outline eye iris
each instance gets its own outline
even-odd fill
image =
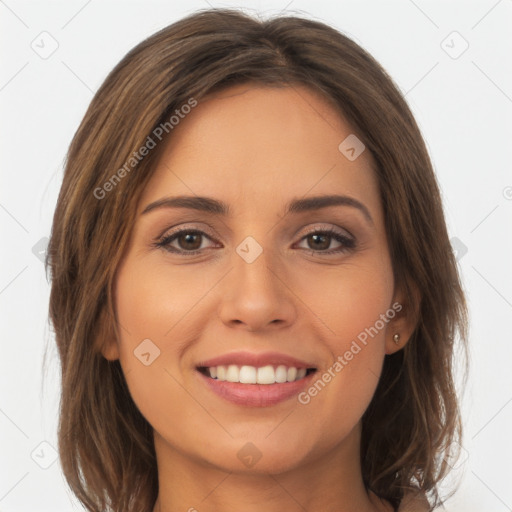
[[[330,235],[322,234],[314,234],[307,237],[316,241],[320,240],[318,239],[323,239],[324,243],[317,244],[313,244],[316,245],[312,248],[317,249],[326,249],[329,247],[330,243]]]
[[[196,233],[188,233],[179,235],[178,240],[179,244],[183,249],[194,250],[199,249],[201,245],[201,238],[200,240],[201,235]],[[194,237],[196,242],[194,245]],[[185,242],[184,244],[181,242]],[[192,244],[192,246],[189,245]]]

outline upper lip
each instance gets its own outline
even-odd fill
[[[285,354],[274,352],[255,353],[239,351],[218,356],[201,362],[196,366],[199,368],[213,367],[222,365],[226,366],[230,365],[247,366],[261,367],[269,365],[277,366],[282,365],[289,367],[296,367],[297,369],[306,368],[315,368],[315,365]]]

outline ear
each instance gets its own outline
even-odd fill
[[[99,327],[99,331],[95,341],[95,345],[96,351],[100,352],[107,360],[113,361],[119,359],[120,356],[118,343],[116,334],[113,327],[115,320],[109,312],[105,306],[100,314]]]
[[[394,317],[390,320],[386,330],[385,353],[389,355],[403,349],[410,339],[418,323],[421,300],[421,296],[415,284],[410,285],[411,293],[407,296],[401,288],[395,292],[390,310],[395,312]],[[398,335],[398,339],[394,338]]]

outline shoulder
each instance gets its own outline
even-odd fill
[[[423,493],[414,493],[410,492],[405,495],[399,507],[398,512],[427,512],[431,509],[428,501]]]

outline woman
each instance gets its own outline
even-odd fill
[[[50,311],[62,364],[62,394],[58,445],[64,474],[75,495],[90,511],[300,511],[362,511],[431,510],[442,502],[437,485],[450,468],[446,460],[462,431],[452,376],[454,336],[466,339],[466,306],[446,228],[439,191],[426,148],[412,114],[391,79],[370,55],[348,38],[322,23],[289,16],[261,22],[235,10],[200,11],[158,32],[131,50],[108,76],[94,98],[71,144],[47,253],[52,279]]]

